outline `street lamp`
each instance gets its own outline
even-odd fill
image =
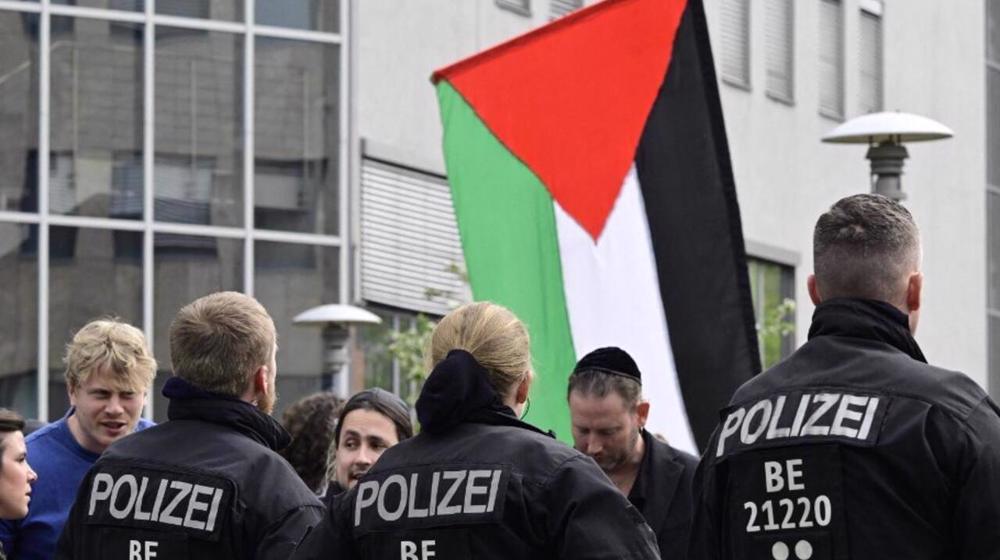
[[[295,324],[320,327],[322,331],[323,349],[323,372],[321,380],[321,390],[332,390],[345,399],[348,395],[349,391],[346,375],[340,375],[349,358],[346,346],[349,336],[349,326],[361,324],[380,324],[381,320],[378,316],[362,308],[343,304],[328,304],[318,306],[304,311],[293,318]]]
[[[909,156],[903,142],[929,141],[953,137],[953,131],[946,126],[929,118],[913,114],[897,112],[878,112],[857,117],[838,126],[821,138],[823,142],[836,143],[869,144],[866,156],[871,162],[872,192],[884,195],[898,201],[902,200],[907,196],[902,191],[900,178],[905,159]]]

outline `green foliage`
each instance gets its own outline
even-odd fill
[[[390,342],[387,347],[388,352],[398,363],[401,379],[411,386],[417,387],[418,390],[410,392],[409,398],[411,406],[414,402],[420,387],[428,374],[424,365],[424,353],[429,346],[430,337],[436,323],[425,315],[418,313],[411,328],[401,330],[390,335]]]
[[[789,298],[785,298],[780,302],[765,308],[758,335],[763,365],[766,369],[778,362],[782,356],[782,342],[785,337],[795,333],[794,315],[796,307],[795,301]]]

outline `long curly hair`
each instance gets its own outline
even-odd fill
[[[294,403],[286,409],[282,417],[282,424],[292,437],[291,443],[280,453],[293,467],[308,487],[315,492],[321,491],[326,483],[328,467],[328,451],[334,439],[334,433],[339,413],[345,401],[331,392],[320,392],[305,397]]]

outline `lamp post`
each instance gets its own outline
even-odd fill
[[[884,195],[898,201],[905,199],[900,180],[905,159],[909,156],[903,142],[929,141],[953,137],[953,131],[946,126],[929,118],[913,114],[897,112],[878,112],[857,117],[838,126],[822,137],[823,142],[832,143],[869,144],[866,156],[871,162],[872,192]]]
[[[351,325],[366,324],[380,324],[381,320],[378,316],[362,308],[344,304],[328,304],[314,307],[296,315],[293,319],[294,324],[320,327],[322,331],[323,349],[323,371],[321,379],[321,390],[332,390],[345,399],[349,392],[347,375],[342,375],[344,367],[348,362],[349,356],[346,346],[350,334],[349,329]]]

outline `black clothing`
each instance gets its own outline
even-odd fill
[[[452,559],[659,559],[653,534],[638,513],[589,458],[516,418],[489,386],[485,372],[468,353],[454,351],[433,371],[417,404],[417,413],[425,429],[418,435],[387,450],[354,488],[339,497],[323,522],[303,541],[294,559],[377,559],[414,560],[423,558]]]
[[[839,299],[821,303],[815,311],[809,341],[789,358],[741,387],[733,398],[703,457],[695,482],[698,510],[692,536],[690,558],[743,558],[980,559],[1000,557],[1000,408],[967,376],[928,365],[909,331],[907,316],[885,302]]]
[[[674,448],[652,436],[648,431],[643,430],[644,454],[634,483],[627,499],[638,509],[657,537],[661,559],[685,559],[693,517],[692,482],[699,461],[696,457]]]
[[[167,422],[134,434],[111,445],[85,476],[57,547],[56,559],[128,559],[153,557],[145,551],[155,552],[157,560],[197,558],[256,559],[286,559],[309,529],[320,521],[323,509],[320,502],[276,451],[290,440],[279,423],[250,404],[238,399],[205,392],[174,376],[166,384],[162,393],[170,399]]]

